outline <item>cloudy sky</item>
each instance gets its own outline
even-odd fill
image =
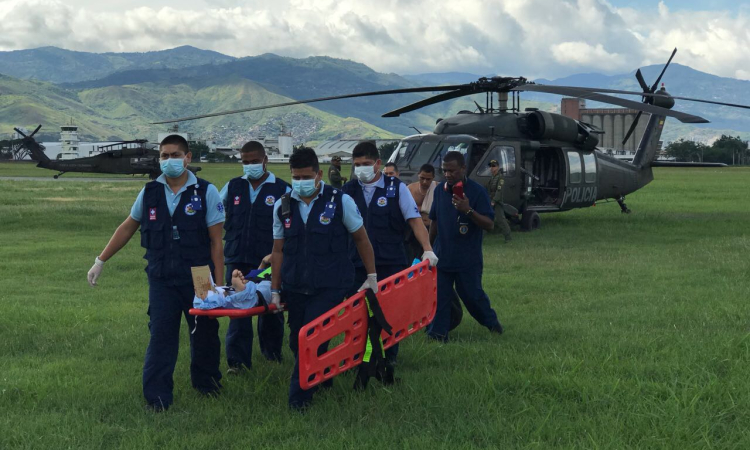
[[[73,50],[101,52],[146,51],[190,45],[235,56],[250,56],[269,52],[292,57],[326,55],[360,61],[379,71],[403,74],[451,71],[553,78],[583,72],[623,73],[645,65],[665,62],[674,46],[679,49],[675,62],[718,75],[750,80],[750,3],[736,0],[665,0],[660,2],[643,0],[205,0],[0,0],[0,50],[13,50],[52,45]]]

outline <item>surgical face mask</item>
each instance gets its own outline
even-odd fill
[[[311,197],[315,193],[316,189],[316,179],[311,179],[309,180],[292,180],[292,189],[301,197]]]
[[[374,166],[358,166],[360,167],[355,167],[354,172],[358,179],[364,183],[368,183],[372,181],[375,177],[375,173]]]
[[[184,164],[185,158],[171,158],[160,161],[160,166],[161,170],[167,177],[174,178],[181,176],[184,172],[185,168]]]
[[[265,172],[263,164],[243,164],[243,171],[245,176],[252,180],[258,180],[263,176]]]

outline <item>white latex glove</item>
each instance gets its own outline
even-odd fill
[[[378,288],[377,275],[376,273],[372,273],[367,275],[367,279],[366,280],[363,284],[358,290],[358,292],[368,289],[372,289],[375,293],[378,293]]]
[[[436,266],[438,262],[438,258],[434,252],[432,251],[425,251],[422,256],[421,260],[423,261],[428,260],[429,262],[429,266],[432,267],[436,267]]]
[[[283,309],[281,305],[281,297],[279,292],[272,292],[271,295],[271,305],[275,305],[277,309],[276,309],[275,313],[277,313],[283,311]]]
[[[87,278],[90,285],[93,287],[97,285],[96,281],[101,274],[103,269],[104,262],[100,260],[97,255],[94,265],[88,272]]]

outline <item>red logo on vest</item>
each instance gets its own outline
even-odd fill
[[[156,215],[156,208],[150,208],[149,211],[149,220],[151,221],[155,221],[157,220]]]
[[[239,205],[240,203],[240,196],[235,196],[234,199],[234,205]]]
[[[284,219],[284,226],[287,230],[288,229],[291,227],[291,218],[287,217],[289,218]]]

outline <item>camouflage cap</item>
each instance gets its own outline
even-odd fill
[[[331,159],[332,162],[339,161],[341,161],[341,157],[339,156],[333,156]]]
[[[494,160],[491,160],[488,164],[488,166],[492,167],[493,166],[499,166],[498,161],[493,159]]]

